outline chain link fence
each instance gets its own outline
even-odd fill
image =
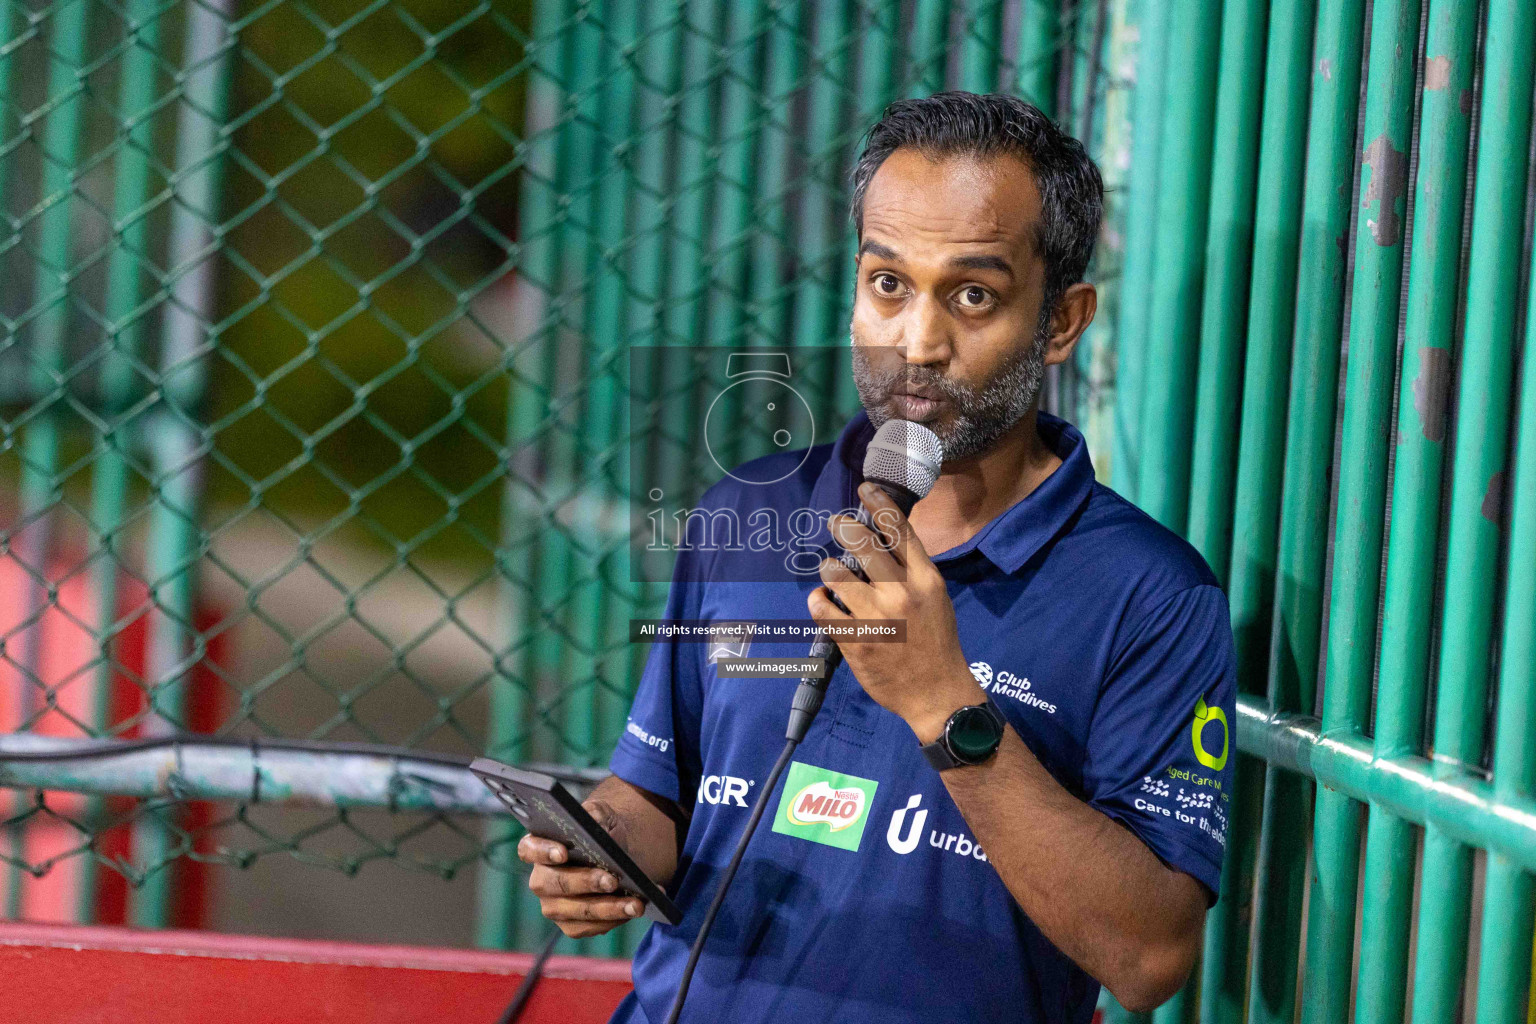
[[[626,513],[635,458],[699,479],[697,388],[674,395],[653,439],[632,437],[625,353],[634,346],[805,347],[840,343],[851,297],[847,177],[861,134],[890,100],[951,87],[1018,92],[1042,105],[1102,153],[1110,206],[1095,279],[1114,282],[1135,34],[1124,0],[734,2],[353,0],[26,0],[0,5],[0,317],[0,725],[6,750],[39,758],[3,763],[7,916],[197,924],[228,875],[277,854],[351,873],[410,869],[448,878],[478,872],[479,942],[495,946],[538,941],[504,823],[468,797],[432,798],[428,768],[378,770],[379,786],[339,784],[325,753],[290,750],[289,775],[275,769],[274,738],[387,745],[426,753],[601,767],[619,732],[645,647],[628,642],[627,620],[657,614],[665,587],[634,581],[625,566]],[[1083,423],[1106,460],[1113,287],[1092,338],[1053,386],[1051,402]],[[230,742],[147,761],[70,746],[80,740],[146,741],[190,731]],[[220,784],[218,771],[235,764],[267,792]],[[848,411],[850,390],[826,378],[826,409]],[[605,941],[619,953],[638,937],[633,927]]]

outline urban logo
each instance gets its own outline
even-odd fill
[[[773,827],[773,832],[855,852],[859,847],[877,785],[875,781],[836,772],[801,762],[791,762]]]
[[[1214,771],[1222,770],[1227,761],[1229,750],[1229,729],[1224,711],[1219,707],[1208,707],[1202,698],[1197,698],[1191,733],[1192,744],[1197,761],[1204,766]],[[1212,722],[1218,722],[1221,727],[1222,736],[1219,755],[1212,755],[1205,743],[1205,726]]]
[[[1007,670],[994,673],[991,665],[983,661],[970,663],[969,668],[980,687],[994,696],[1006,696],[1052,715],[1057,712],[1057,706],[1040,698],[1032,689],[1032,682],[1027,678],[1018,676]]]
[[[903,855],[913,852],[920,844],[928,813],[926,808],[921,808],[921,794],[913,794],[906,804],[893,813],[887,832],[887,844],[893,852]],[[930,846],[965,857],[971,857],[985,863],[988,859],[980,846],[963,833],[953,834],[932,830],[928,838]],[[915,811],[909,824],[906,820],[908,813]]]

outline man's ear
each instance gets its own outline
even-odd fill
[[[1057,301],[1051,320],[1051,334],[1047,342],[1044,361],[1047,365],[1062,364],[1070,357],[1077,343],[1093,320],[1097,309],[1097,291],[1091,283],[1079,282],[1069,286]]]

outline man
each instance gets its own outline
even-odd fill
[[[832,536],[862,557],[869,583],[828,558],[816,578],[755,584],[727,581],[721,554],[683,550],[666,613],[676,619],[904,620],[904,643],[846,643],[823,708],[769,806],[703,952],[682,1018],[697,1021],[1089,1021],[1101,982],[1129,1009],[1151,1009],[1182,986],[1196,957],[1205,911],[1217,892],[1230,788],[1234,663],[1225,595],[1195,550],[1096,480],[1081,433],[1037,408],[1044,366],[1065,361],[1097,310],[1095,288],[1082,281],[1100,219],[1103,185],[1085,151],[1032,106],[1010,97],[949,93],[892,105],[872,131],[854,176],[858,253],[852,337],[856,381],[864,408],[833,445],[772,457],[795,469],[765,495],[729,477],[709,491],[705,506],[846,509],[856,500],[896,525],[886,547],[850,517],[830,517]],[[693,937],[782,741],[793,684],[720,678],[700,645],[655,645],[608,778],[586,805],[652,877],[667,881],[686,917],[678,927],[652,927],[635,957],[635,989],[615,1021],[664,1021]],[[560,844],[528,837],[518,846],[545,914],[571,936],[600,934],[643,910],[601,871],[568,867]],[[892,417],[925,422],[943,442],[942,475],[906,521],[882,492],[860,483],[863,452],[875,428]],[[753,656],[805,654],[803,645],[753,644]]]

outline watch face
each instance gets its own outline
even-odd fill
[[[960,709],[950,720],[946,733],[949,748],[957,759],[969,763],[975,763],[984,760],[994,752],[1001,740],[1001,731],[995,718],[982,706],[973,706]]]

